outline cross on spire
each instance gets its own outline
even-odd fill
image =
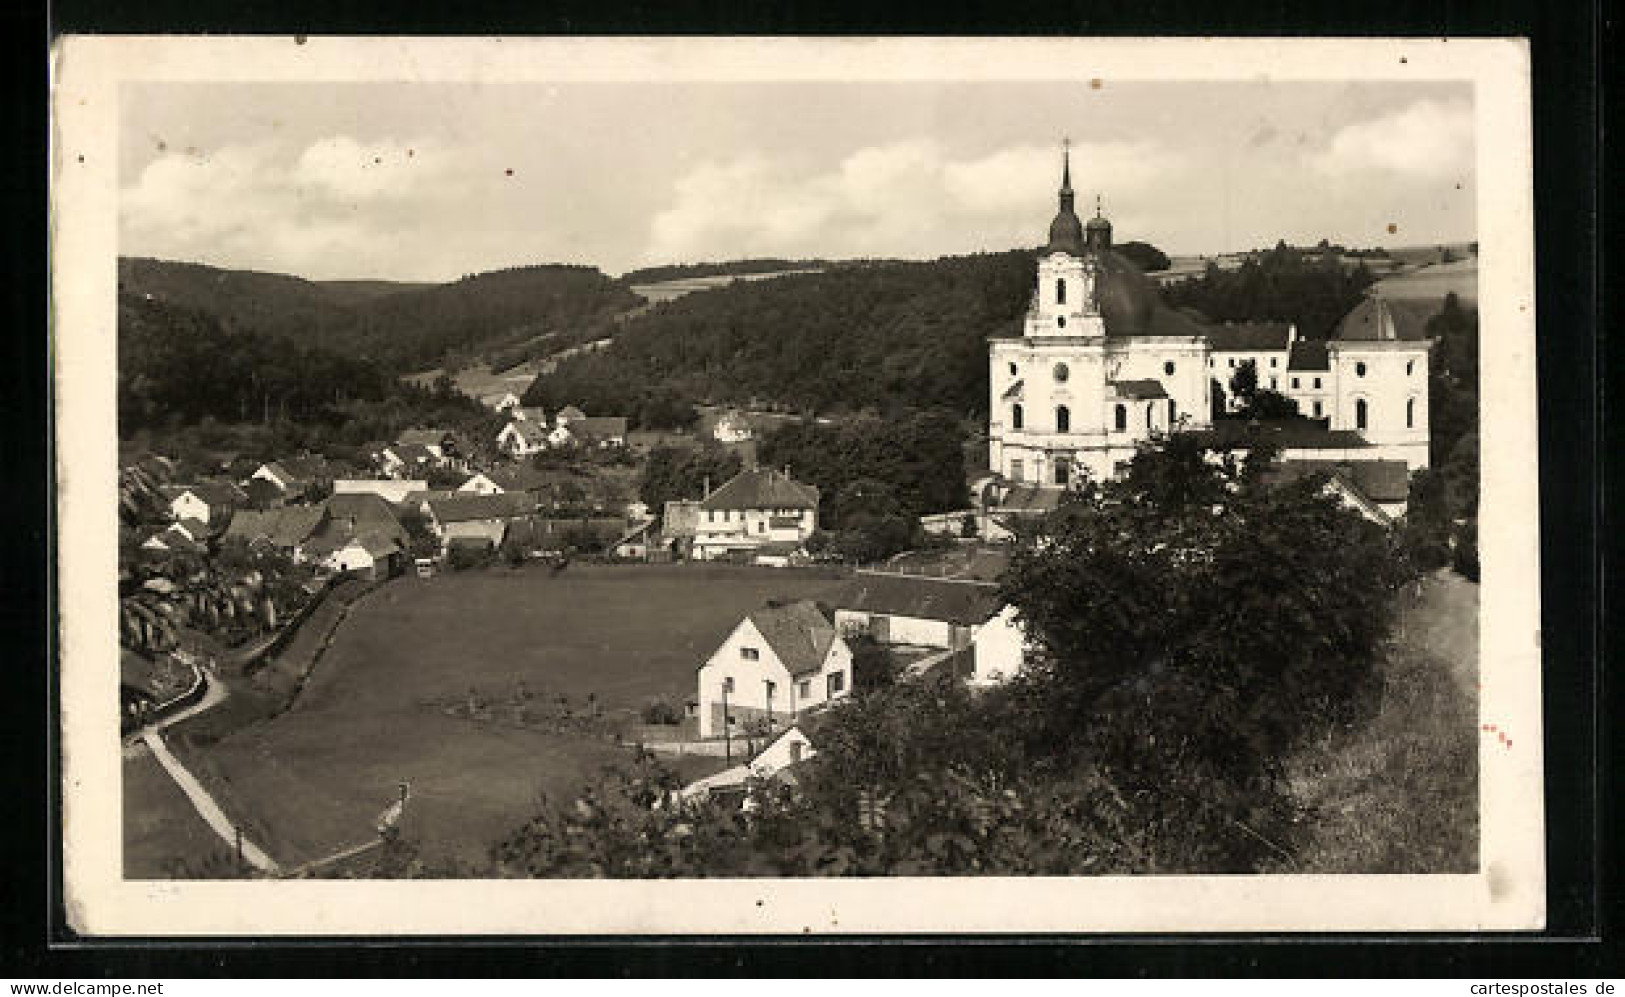
[[[1096,217],[1102,217],[1102,207],[1101,196],[1097,191],[1096,200]]]

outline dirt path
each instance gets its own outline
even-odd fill
[[[188,798],[199,815],[229,846],[236,848],[238,830],[208,792],[168,749],[159,730],[147,727],[139,735],[153,755]],[[242,838],[242,856],[259,871],[275,874],[279,872],[279,865],[249,839]]]

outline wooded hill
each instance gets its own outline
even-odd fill
[[[609,349],[564,361],[554,373],[538,379],[526,397],[530,405],[578,404],[590,411],[630,411],[646,392],[665,389],[690,400],[767,406],[799,411],[886,411],[942,407],[971,416],[986,412],[986,337],[1018,330],[1031,294],[1035,263],[1030,251],[945,258],[927,263],[886,263],[734,284],[664,302],[623,325]]]
[[[314,345],[400,373],[452,363],[556,330],[568,330],[603,322],[640,302],[628,288],[591,267],[558,265],[522,267],[473,275],[447,284],[398,284],[382,281],[310,281],[291,276],[140,258],[122,258],[119,263],[120,292],[216,317],[225,329],[267,335],[305,346]]]

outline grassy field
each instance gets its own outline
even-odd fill
[[[190,753],[189,759],[229,812],[262,831],[261,843],[283,865],[308,861],[369,839],[374,818],[393,798],[400,779],[412,783],[405,834],[417,838],[428,861],[472,860],[532,813],[537,795],[574,792],[598,767],[626,756],[610,737],[523,729],[445,715],[444,705],[465,699],[471,686],[487,699],[502,700],[521,682],[539,700],[567,694],[579,710],[591,692],[606,711],[630,711],[656,695],[692,696],[695,670],[742,616],[770,597],[816,598],[840,586],[837,575],[736,566],[574,566],[556,577],[542,566],[398,579],[355,604],[293,709]]]
[[[184,863],[194,870],[201,870],[205,863],[224,863],[233,860],[232,852],[198,815],[187,798],[161,766],[150,754],[143,753],[123,760],[123,876],[128,879],[174,878],[179,864]]]
[[[1384,664],[1385,688],[1381,712],[1367,725],[1302,751],[1288,763],[1288,773],[1299,801],[1318,812],[1312,833],[1295,866],[1278,870],[1312,873],[1429,873],[1472,872],[1478,868],[1478,585],[1443,570],[1425,580],[1418,596],[1407,595]]]

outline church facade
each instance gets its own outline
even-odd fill
[[[1075,213],[1069,159],[1064,160],[1058,210],[1038,259],[1036,287],[1019,336],[990,339],[989,463],[991,471],[1009,484],[1064,489],[1087,477],[1102,480],[1120,475],[1140,444],[1159,434],[1213,429],[1213,385],[1228,386],[1243,338],[1261,385],[1294,399],[1310,421],[1293,434],[1297,451],[1314,457],[1318,440],[1344,458],[1355,448],[1359,459],[1403,460],[1409,470],[1426,466],[1428,447],[1427,376],[1429,341],[1412,326],[1402,326],[1383,300],[1371,298],[1354,310],[1329,341],[1303,341],[1288,325],[1242,337],[1229,327],[1209,325],[1163,304],[1152,282],[1112,246],[1112,225],[1098,212],[1084,224]]]

